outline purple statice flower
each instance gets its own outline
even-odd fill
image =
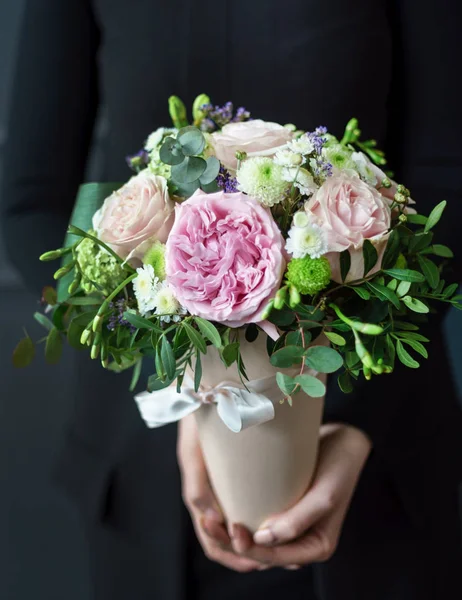
[[[318,136],[321,136],[327,134],[328,130],[327,127],[323,126],[319,126],[315,129],[314,133]]]
[[[234,106],[232,102],[228,102],[221,106],[215,106],[211,104],[202,106],[201,110],[206,114],[201,124],[201,130],[209,133],[222,128],[227,124],[233,122],[242,122],[250,119],[250,112],[243,107],[239,107],[234,113]]]
[[[131,334],[137,329],[124,318],[124,313],[129,307],[129,302],[123,298],[121,298],[109,304],[110,309],[113,311],[109,319],[107,326],[110,331],[114,331],[118,326],[126,327],[125,326],[129,327]]]
[[[138,172],[144,168],[149,164],[149,156],[147,152],[142,148],[137,154],[131,155],[126,156],[126,161],[128,165],[133,171]]]
[[[219,187],[223,189],[225,193],[233,193],[238,192],[238,186],[237,188],[238,183],[236,178],[231,175],[222,165],[216,180]]]

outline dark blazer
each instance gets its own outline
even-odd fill
[[[174,92],[190,104],[197,93],[208,92],[217,104],[230,99],[264,119],[294,123],[307,130],[324,123],[338,136],[349,118],[357,115],[366,137],[375,137],[386,150],[397,179],[407,184],[424,215],[441,199],[448,199],[448,208],[438,236],[456,252],[453,277],[461,280],[462,164],[462,96],[457,73],[462,57],[459,39],[462,21],[460,0],[285,0],[200,0],[130,0],[29,0],[25,11],[16,81],[11,103],[2,198],[3,221],[7,250],[28,285],[38,290],[51,280],[53,265],[37,263],[36,257],[43,251],[60,246],[79,183],[84,180],[98,109],[103,106],[105,129],[100,135],[98,180],[119,181],[129,176],[123,156],[138,149],[149,132],[168,122],[165,99]],[[81,382],[74,391],[75,412],[56,472],[56,479],[82,509],[91,545],[96,599],[151,599],[279,597],[283,593],[292,599],[313,597],[313,580],[320,600],[428,600],[457,596],[460,536],[457,507],[457,488],[461,473],[461,418],[441,328],[442,313],[428,329],[432,342],[429,359],[418,372],[397,368],[395,374],[361,385],[353,395],[343,396],[332,381],[326,399],[325,421],[345,421],[363,429],[374,441],[374,449],[359,483],[336,554],[328,563],[293,573],[278,570],[239,576],[207,561],[198,548],[182,505],[175,453],[175,427],[149,431],[142,422],[128,391],[127,376],[113,376],[84,358],[77,359]]]

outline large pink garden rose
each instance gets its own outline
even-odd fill
[[[370,240],[378,251],[379,259],[371,274],[379,269],[389,235],[388,231],[391,223],[391,213],[388,201],[374,188],[365,183],[358,177],[342,173],[327,178],[325,182],[305,205],[305,210],[326,233],[327,237],[328,251],[327,257],[331,265],[333,281],[341,282],[339,263],[339,253],[348,249],[351,256],[351,266],[346,281],[351,281],[361,278],[363,274],[364,264],[362,250],[365,239]]]
[[[284,240],[269,210],[263,207],[254,199],[241,193],[226,194],[222,192],[207,195],[199,189],[191,198],[176,207],[175,223],[167,241],[166,258],[167,279],[179,301],[191,314],[234,327],[238,327],[248,323],[261,321],[261,314],[268,301],[279,289],[286,265],[283,254]]]
[[[211,136],[211,143],[215,155],[227,169],[234,171],[237,167],[236,151],[245,151],[248,156],[271,156],[275,154],[278,149],[286,144],[292,139],[293,133],[288,129],[276,123],[268,122],[261,120],[253,120],[245,122],[231,123],[224,126],[220,132],[213,133]]]
[[[169,197],[166,179],[143,170],[105,200],[104,204],[95,214],[93,218],[93,227],[96,231],[98,238],[107,244],[121,257],[125,259],[141,259],[150,245],[156,241],[165,243],[173,223],[174,217],[174,203]]]

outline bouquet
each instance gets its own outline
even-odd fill
[[[362,140],[357,120],[352,118],[340,140],[321,126],[310,132],[252,118],[244,108],[213,106],[205,94],[194,101],[191,124],[182,100],[172,96],[168,103],[173,126],[152,132],[140,153],[126,159],[135,173],[126,184],[86,184],[81,187],[63,248],[42,254],[41,261],[60,259],[62,264],[56,272],[57,290],[47,286],[43,292],[44,311],[34,316],[47,330],[44,355],[51,364],[58,362],[64,340],[77,349],[89,349],[92,359],[100,359],[104,368],[114,371],[133,369],[131,391],[136,388],[144,360],[152,367],[145,391],[135,396],[143,417],[152,428],[195,412],[206,415],[221,438],[268,425],[284,407],[283,427],[293,427],[297,407],[325,396],[325,374],[335,373],[342,392],[351,392],[357,380],[392,373],[396,360],[411,368],[419,368],[418,357],[427,358],[426,338],[418,329],[431,313],[434,299],[461,308],[458,283],[446,284],[441,273],[453,252],[434,240],[434,230],[447,204],[441,201],[427,217],[417,213],[409,190],[384,171],[385,158],[374,140]],[[14,365],[25,366],[32,360],[36,346],[27,335],[14,350]],[[302,494],[309,478],[305,474],[292,496]],[[232,468],[220,461],[214,471]],[[309,421],[319,425],[320,411]],[[222,491],[232,478],[227,471]],[[301,424],[306,433],[308,415]]]

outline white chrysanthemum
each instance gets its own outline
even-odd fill
[[[311,154],[314,150],[314,146],[313,144],[307,135],[302,135],[300,138],[290,141],[287,146],[292,152],[301,154],[305,156]]]
[[[325,234],[321,227],[313,223],[309,223],[303,227],[293,226],[288,233],[288,238],[286,242],[286,251],[295,258],[303,258],[308,255],[312,258],[318,258],[327,252],[327,239]]]
[[[177,322],[181,319],[181,315],[186,314],[186,310],[177,299],[168,283],[164,281],[158,288],[157,292],[154,299],[153,306],[156,314],[160,316],[160,320],[168,323],[171,321]]]
[[[297,167],[303,163],[303,158],[301,154],[293,152],[293,151],[287,148],[284,148],[278,151],[277,151],[274,157],[274,162],[278,165],[285,167]]]
[[[145,149],[148,153],[156,149],[160,145],[164,138],[168,135],[176,134],[177,130],[174,128],[169,128],[161,127],[149,135],[145,143]]]
[[[369,159],[361,152],[353,152],[351,157],[356,167],[356,169],[361,178],[367,183],[372,186],[375,187],[377,183],[377,179],[376,175],[371,168]]]
[[[143,316],[155,309],[155,300],[159,287],[160,287],[159,280],[155,275],[153,267],[149,264],[146,264],[137,269],[137,276],[133,281],[133,288],[138,305],[139,313]]]
[[[264,206],[271,207],[281,202],[286,194],[289,186],[283,178],[283,168],[268,157],[256,157],[245,160],[242,164],[237,174],[238,184],[238,189],[243,192],[258,199]]]
[[[308,196],[312,195],[318,188],[311,174],[307,169],[301,168],[292,167],[290,168],[285,168],[283,171],[283,179],[286,181],[291,183],[300,190],[301,194]]]

